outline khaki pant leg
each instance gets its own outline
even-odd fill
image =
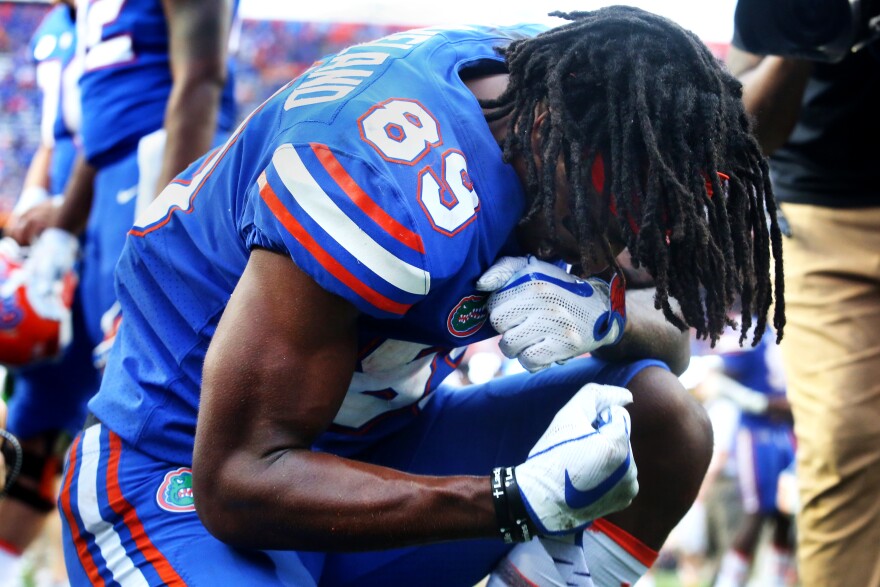
[[[794,234],[784,242],[787,321],[782,348],[788,382],[788,394],[793,407],[797,442],[797,462],[802,510],[798,517],[798,558],[803,587],[867,586],[880,587],[880,208],[838,210],[802,205],[783,205],[783,210]]]

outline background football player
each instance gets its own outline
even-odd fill
[[[3,552],[4,564],[0,564],[0,586],[15,581],[20,573],[21,555],[39,534],[57,499],[57,481],[65,448],[85,420],[85,403],[98,389],[98,376],[91,360],[91,346],[83,328],[81,298],[73,295],[73,267],[48,284],[51,289],[43,296],[54,306],[45,317],[29,305],[25,281],[19,268],[24,254],[10,238],[27,245],[33,235],[41,230],[56,211],[78,150],[75,139],[80,120],[78,81],[80,66],[76,55],[75,12],[71,4],[57,3],[41,22],[31,41],[31,51],[36,64],[36,77],[42,98],[41,143],[32,160],[20,197],[4,230],[6,236],[0,249],[3,262],[1,294],[5,310],[17,315],[14,321],[5,320],[0,331],[0,360],[9,368],[12,381],[8,428],[20,439],[24,452],[21,473],[0,504],[0,548]],[[58,291],[59,285],[68,288],[64,293]],[[71,338],[71,328],[77,334]]]

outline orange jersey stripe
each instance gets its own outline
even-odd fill
[[[632,556],[640,563],[647,567],[652,567],[658,556],[658,552],[650,548],[638,539],[616,525],[604,519],[598,519],[593,521],[588,530],[602,532]]]
[[[71,507],[70,489],[73,475],[76,466],[77,452],[81,439],[81,435],[75,438],[69,450],[69,463],[61,494],[61,507],[71,531],[71,537],[75,545],[78,558],[84,569],[92,585],[106,585],[105,580],[100,574],[81,534]]]
[[[113,432],[109,430],[110,453],[107,472],[107,486],[109,503],[114,512],[122,518],[140,552],[153,567],[161,579],[164,585],[185,587],[186,583],[177,573],[166,559],[150,540],[135,510],[122,494],[118,481],[119,462],[121,450],[121,438]]]
[[[424,254],[425,250],[423,243],[419,235],[411,231],[388,214],[365,192],[359,186],[338,161],[326,145],[311,143],[311,148],[327,172],[357,206],[390,235],[402,244],[415,251]]]
[[[326,251],[314,239],[285,207],[281,202],[263,174],[259,180],[261,197],[275,216],[290,233],[325,269],[364,299],[379,309],[392,313],[402,315],[412,306],[396,302],[369,287],[352,274]]]

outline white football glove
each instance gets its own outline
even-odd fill
[[[632,394],[624,388],[590,383],[583,387],[556,415],[548,428],[530,452],[527,460],[514,468],[516,482],[526,507],[540,534],[553,535],[573,532],[582,529],[591,521],[627,507],[638,493],[637,470],[630,443],[630,416],[623,406],[632,402]]]
[[[69,314],[69,308],[64,297],[65,279],[73,273],[79,250],[79,243],[77,237],[63,229],[49,228],[42,232],[31,248],[22,270],[23,278],[27,287],[27,299],[34,311],[45,319],[62,320]]]
[[[517,358],[526,370],[534,372],[618,341],[624,332],[625,318],[622,285],[619,277],[615,277],[614,287],[599,278],[579,279],[558,266],[530,257],[502,257],[476,282],[478,291],[492,292],[488,300],[489,320],[496,331],[502,334],[500,349],[508,358]],[[621,288],[613,294],[613,288]]]

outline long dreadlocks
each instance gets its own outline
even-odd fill
[[[657,291],[654,304],[678,328],[694,327],[698,337],[716,341],[726,326],[734,325],[727,312],[737,302],[741,307],[741,343],[756,316],[753,345],[762,337],[776,286],[774,325],[781,339],[784,322],[782,246],[766,161],[753,137],[741,99],[741,84],[726,71],[695,35],[662,17],[632,7],[614,6],[591,12],[551,13],[571,21],[531,39],[516,41],[501,50],[509,69],[509,86],[499,98],[482,102],[490,122],[509,115],[508,132],[502,146],[506,161],[519,155],[526,162],[529,203],[522,224],[538,219],[554,239],[555,169],[561,155],[571,187],[572,229],[579,243],[582,262],[595,260],[589,245],[597,242],[606,260],[614,261],[605,227],[616,220],[635,263],[645,267],[654,278]],[[531,138],[538,103],[549,109],[549,124],[539,124],[540,166],[532,155]],[[604,166],[605,184],[598,187],[592,173],[598,163]],[[675,314],[669,297],[679,301],[684,322]],[[770,251],[776,263],[771,279]]]

